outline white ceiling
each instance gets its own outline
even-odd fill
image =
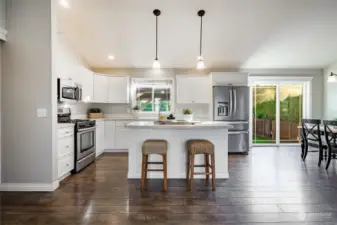
[[[162,14],[159,18],[159,59],[163,68],[195,68],[199,46],[199,33],[200,19],[197,15],[198,9],[205,9],[203,53],[207,68],[322,68],[337,60],[337,0],[69,0],[71,6],[68,10],[60,7],[59,16],[59,26],[61,30],[78,51],[88,62],[93,67],[126,68],[130,67],[145,68],[151,67],[155,54],[155,17],[151,12],[156,8],[161,10]],[[108,54],[113,54],[116,60],[112,61],[107,59]]]

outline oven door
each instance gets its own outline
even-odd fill
[[[80,130],[77,132],[77,150],[76,148],[77,154],[77,160],[79,160],[93,153],[95,153],[96,147],[96,139],[95,141],[96,135],[96,129],[94,126],[93,128],[89,128]]]

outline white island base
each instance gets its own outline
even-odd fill
[[[145,140],[152,139],[162,139],[167,140],[168,144],[167,163],[167,174],[169,179],[186,179],[187,156],[186,141],[192,139],[205,139],[211,141],[215,147],[215,165],[216,179],[229,179],[228,168],[228,129],[230,125],[219,122],[206,122],[196,125],[158,125],[151,122],[134,122],[127,125],[129,137],[130,137],[128,161],[128,179],[141,179],[141,173],[142,151],[142,145]],[[163,172],[148,172],[148,179],[159,178],[163,178]],[[197,155],[195,158],[195,165],[204,164],[204,155]],[[149,155],[149,161],[158,161],[162,162],[162,156],[158,155]],[[162,168],[162,165],[149,165],[149,168]],[[205,168],[195,168],[195,172],[204,172]],[[205,178],[205,175],[195,175],[194,178]]]

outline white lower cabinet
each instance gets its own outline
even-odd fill
[[[115,145],[115,128],[116,122],[114,121],[105,121],[105,125],[104,126],[105,130],[104,135],[105,136],[104,141],[104,149],[106,150],[110,150],[114,149]]]
[[[96,122],[96,157],[100,155],[104,152],[104,148],[105,137],[104,132],[105,134],[105,122],[103,121],[98,121],[100,122]]]
[[[75,162],[74,153],[74,127],[70,127],[68,128],[61,128],[57,130],[58,138],[57,142],[58,160],[58,176],[59,180],[61,180],[65,178],[74,168],[74,160]]]
[[[126,127],[125,129],[125,125],[131,122],[133,122],[129,120],[118,120],[120,121],[116,121],[115,136],[115,144],[114,148],[118,150],[128,150],[129,146],[129,144],[128,146],[130,140],[129,131]]]

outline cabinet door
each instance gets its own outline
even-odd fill
[[[82,76],[82,101],[87,102],[91,102],[93,101],[94,81],[94,73],[87,69],[84,69]]]
[[[115,136],[115,149],[127,149],[129,148],[128,145],[129,142],[131,137],[130,138],[129,133],[128,129],[127,129],[123,127],[117,127],[116,125]]]
[[[98,122],[96,126],[96,157],[100,155],[104,150],[104,122]]]
[[[177,81],[177,103],[211,103],[212,101],[211,90],[211,81],[209,77],[207,76],[177,76],[176,83]]]
[[[109,88],[108,77],[106,76],[99,75],[95,74],[94,77],[94,102],[103,103],[109,102],[108,101],[108,94]]]
[[[111,103],[129,103],[129,77],[109,77],[109,94],[108,101]]]
[[[105,138],[104,143],[104,149],[114,149],[115,130],[115,121],[105,121],[104,125],[105,129],[104,134]]]

